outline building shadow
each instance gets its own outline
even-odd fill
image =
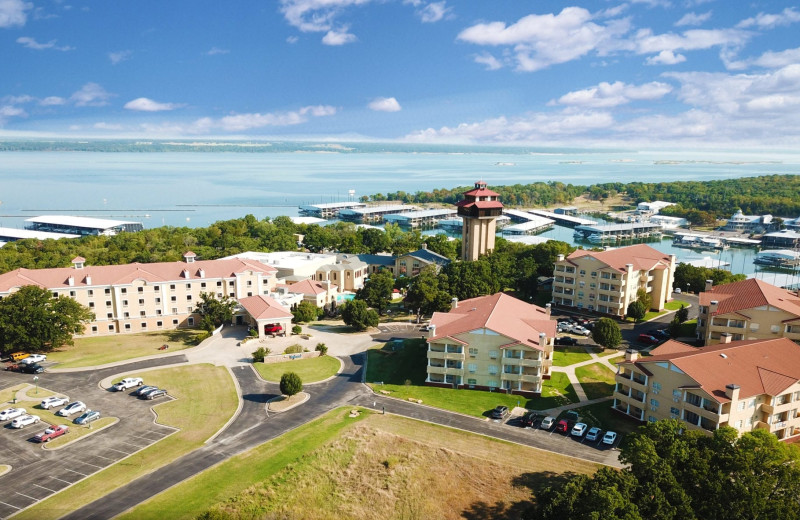
[[[512,502],[499,501],[492,504],[482,501],[473,502],[469,507],[462,512],[462,516],[467,520],[519,520],[532,517],[535,512],[535,496],[546,488],[551,486],[558,487],[563,486],[575,473],[557,473],[549,471],[541,472],[527,472],[513,478],[511,482],[513,486],[527,488],[531,493],[531,499]]]

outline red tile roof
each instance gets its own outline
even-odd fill
[[[278,286],[286,289],[290,293],[309,295],[318,295],[327,291],[326,287],[320,282],[307,279],[293,284],[279,284]],[[330,289],[335,290],[337,286],[333,285],[330,285]]]
[[[619,271],[626,271],[626,264],[633,264],[634,270],[643,270],[648,271],[655,268],[667,268],[671,263],[671,256],[661,252],[645,244],[639,244],[630,246],[598,252],[583,250],[576,250],[567,257],[567,261],[587,256],[591,256],[610,267]]]
[[[469,208],[474,206],[480,209],[485,209],[504,208],[503,204],[499,201],[481,201],[467,200],[463,200],[456,203],[456,206],[459,207]]]
[[[229,278],[246,271],[252,271],[270,275],[276,272],[275,268],[256,261],[234,258],[228,259],[196,261],[191,263],[182,262],[136,263],[121,265],[95,266],[86,266],[80,269],[72,267],[41,269],[29,269],[21,268],[0,275],[0,293],[26,285],[35,285],[50,289],[87,286],[104,286],[129,283],[138,278],[151,283],[160,282],[183,281],[201,279],[200,272],[203,274],[202,278]],[[74,285],[69,285],[69,277],[73,278]]]
[[[269,297],[261,295],[257,295],[244,298],[239,301],[243,308],[256,320],[264,319],[293,318],[292,313],[287,310],[277,301]]]
[[[520,344],[539,350],[544,349],[539,343],[539,333],[545,333],[549,338],[556,335],[556,321],[550,319],[546,310],[502,293],[460,301],[456,308],[446,313],[438,312],[433,314],[430,324],[436,327],[432,339],[449,338],[477,329],[486,328],[515,340],[509,346]]]
[[[786,338],[773,339],[737,341],[729,344],[720,344],[698,348],[689,347],[682,352],[662,353],[657,349],[652,352],[656,355],[638,360],[632,363],[641,369],[658,362],[669,362],[695,380],[701,388],[710,394],[719,402],[729,402],[724,392],[727,384],[736,384],[740,386],[740,400],[763,394],[778,395],[800,380],[800,346]],[[632,362],[623,362],[619,365],[630,365]]]
[[[731,313],[768,305],[775,307],[800,317],[800,299],[796,294],[767,283],[758,279],[748,279],[746,280],[713,287],[708,291],[700,293],[700,305],[709,306],[711,301],[719,301],[715,315]]]
[[[462,194],[466,197],[470,196],[474,197],[479,196],[489,196],[500,197],[499,193],[493,191],[487,188],[474,188]]]

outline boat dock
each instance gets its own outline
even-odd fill
[[[502,231],[502,235],[527,235],[536,233],[552,227],[556,222],[552,219],[529,214],[527,220],[523,222],[505,227]],[[513,216],[508,215],[513,219]]]
[[[766,266],[791,269],[800,266],[800,252],[789,250],[765,250],[757,253],[753,261],[754,264]]]
[[[579,225],[575,227],[574,238],[581,240],[587,240],[594,243],[614,242],[618,240],[630,240],[661,236],[661,225],[642,222],[634,222],[636,223],[608,224]]]
[[[443,220],[453,218],[458,212],[453,209],[430,209],[424,210],[393,214],[388,214],[383,217],[383,221],[391,223],[397,223],[402,226],[415,228],[413,227],[433,226]]]
[[[339,217],[344,220],[363,222],[379,222],[383,220],[385,216],[395,214],[406,213],[418,210],[416,206],[400,204],[394,205],[370,206],[351,208],[347,208],[339,210]]]
[[[725,249],[730,246],[749,247],[759,246],[761,242],[757,240],[735,237],[720,236],[700,233],[679,232],[675,232],[673,238],[673,245],[677,247],[682,247],[704,249]]]
[[[367,205],[361,202],[334,202],[330,203],[326,203],[303,205],[299,205],[299,213],[304,216],[310,216],[320,218],[332,218],[338,216],[339,212],[344,209],[359,208],[366,207]]]
[[[551,219],[562,225],[573,227],[582,225],[589,226],[596,224],[596,221],[579,217],[551,212],[549,211],[534,209],[532,209],[527,211],[535,215]]]

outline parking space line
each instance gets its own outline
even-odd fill
[[[87,462],[83,460],[79,460],[78,462],[84,464],[92,466],[96,468],[102,468],[106,466],[100,466],[90,463]]]
[[[84,477],[89,476],[86,474],[84,474],[68,468],[62,468],[64,469],[71,472],[76,473],[83,476]]]
[[[21,508],[4,502],[0,501],[0,504],[10,507],[17,510],[20,510]]]
[[[33,485],[39,487],[48,491],[51,493],[56,493],[57,491],[50,489],[35,483],[33,483]]]
[[[127,455],[131,454],[129,453],[124,451],[109,447],[106,447],[106,449],[111,450],[116,452],[121,453],[127,456]]]
[[[132,446],[138,449],[142,449],[145,446],[146,446],[150,444],[146,444],[143,446],[142,446],[135,444],[129,442],[121,441],[122,443],[127,445]]]
[[[34,502],[38,502],[40,500],[21,493],[19,492],[14,492],[17,494],[27,498],[34,501]]]
[[[100,455],[96,453],[93,453],[92,456],[101,458],[102,459],[109,461],[113,461],[119,460],[115,458],[110,458]]]
[[[50,478],[61,481],[62,482],[69,484],[72,484],[72,482],[66,480],[50,475],[49,476]]]

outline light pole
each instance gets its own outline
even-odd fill
[[[35,393],[36,394],[38,394],[38,383],[39,377],[34,375],[33,380],[36,386]]]

